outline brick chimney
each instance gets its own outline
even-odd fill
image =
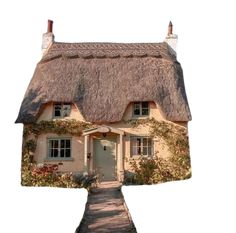
[[[52,20],[48,20],[48,23],[47,32],[43,34],[42,47],[42,53],[44,56],[51,45],[54,41],[53,26],[53,22]]]
[[[172,54],[176,56],[176,52],[178,37],[177,35],[173,34],[173,25],[171,21],[169,23],[167,36],[166,37],[164,41],[170,46],[170,50]]]

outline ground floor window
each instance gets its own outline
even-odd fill
[[[152,138],[148,137],[131,137],[131,155],[133,156],[137,155],[148,156],[152,156],[153,152],[153,145]]]
[[[48,157],[51,158],[70,158],[71,156],[71,139],[48,139]]]

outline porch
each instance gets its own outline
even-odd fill
[[[86,130],[83,132],[84,142],[84,173],[93,172],[95,171],[99,174],[102,181],[112,181],[117,180],[123,183],[124,175],[124,136],[125,132],[122,130],[108,126],[103,125],[98,127]]]

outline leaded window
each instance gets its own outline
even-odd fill
[[[59,118],[68,117],[70,115],[71,109],[71,104],[67,103],[57,103],[55,104],[54,105],[54,117]]]
[[[136,116],[148,116],[149,114],[149,103],[147,102],[134,102],[133,107],[133,115]]]
[[[71,156],[71,140],[69,139],[48,139],[48,157],[51,158],[70,158]]]
[[[134,156],[152,156],[153,152],[153,143],[152,138],[148,137],[131,137],[131,155]]]

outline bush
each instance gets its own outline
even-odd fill
[[[38,186],[60,187],[67,188],[85,188],[89,191],[91,187],[96,184],[97,180],[97,176],[95,174],[85,175],[87,176],[82,175],[81,174],[79,179],[77,175],[72,175],[74,174],[70,172],[64,173],[58,171],[58,165],[54,164],[47,164],[35,165],[37,164],[31,162],[31,157],[28,153],[23,156],[22,165],[22,182],[21,182],[23,186]]]
[[[154,182],[153,179],[155,176],[156,170],[158,167],[155,159],[151,158],[152,159],[145,158],[141,158],[137,161],[134,160],[130,162],[133,172],[134,170],[134,174],[133,181],[137,184],[151,184]]]
[[[157,157],[147,158],[141,158],[138,160],[134,160],[130,162],[131,167],[134,173],[125,173],[125,184],[140,184],[138,185],[147,184],[153,184],[165,182],[170,181],[187,179],[191,177],[190,160],[188,156],[175,156],[166,159]]]
[[[86,188],[88,190],[92,189],[90,188],[96,186],[98,182],[98,175],[94,173],[90,173],[86,175],[80,174],[82,173],[78,173],[74,175],[74,181],[82,187]]]

